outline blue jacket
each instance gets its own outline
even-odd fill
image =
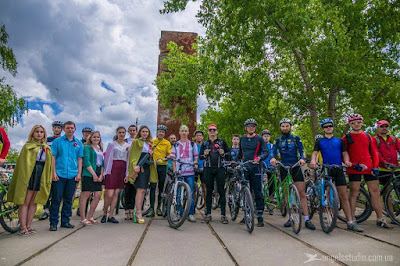
[[[304,155],[304,148],[300,138],[296,136],[290,134],[288,135],[283,135],[279,138],[276,139],[272,149],[270,153],[269,159],[275,158],[279,152],[281,155],[281,160],[284,165],[293,165],[301,159],[305,160]]]

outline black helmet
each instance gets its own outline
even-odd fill
[[[82,130],[82,133],[87,132],[92,132],[93,131],[92,128],[88,127],[84,127]]]
[[[287,118],[283,118],[280,122],[279,124],[282,125],[280,124],[286,123],[290,123],[288,124],[292,125],[292,121],[291,120]]]
[[[158,125],[156,130],[159,131],[157,130],[162,130],[166,132],[167,132],[167,127],[164,125]]]
[[[245,126],[249,126],[247,125],[251,124],[257,125],[257,122],[252,118],[250,118],[246,120],[244,124]]]
[[[58,127],[63,127],[63,123],[60,121],[54,121],[52,124],[53,127],[57,126]]]
[[[197,133],[201,133],[204,137],[204,132],[200,130],[196,130],[194,133],[194,137]]]
[[[265,134],[271,135],[270,131],[266,129],[262,131],[261,136],[263,136]]]

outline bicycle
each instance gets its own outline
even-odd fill
[[[279,176],[279,172],[273,170],[277,169],[273,166],[267,166],[264,161],[263,176],[263,182],[262,186],[264,198],[264,202],[265,208],[269,212],[275,208],[277,206],[272,206],[269,201],[271,201],[271,203],[275,204],[280,207],[279,208],[282,216],[286,218],[287,212],[287,208],[286,204],[281,204],[280,199],[284,199],[283,193],[281,188],[279,188],[279,191],[280,197],[276,197],[276,196],[274,189],[276,186],[281,184],[280,178],[276,178],[276,176]],[[268,178],[268,173],[272,173],[272,178]],[[271,195],[270,190],[274,191]],[[273,173],[277,173],[274,176]],[[273,197],[272,199],[270,198]]]
[[[281,162],[277,161],[277,165],[283,168],[288,172],[285,178],[279,182],[277,181],[278,167],[275,167],[273,172],[274,186],[275,187],[274,191],[276,199],[276,203],[271,201],[269,197],[265,197],[265,204],[270,208],[279,208],[283,216],[286,216],[286,212],[285,207],[287,208],[291,225],[293,232],[297,234],[300,232],[302,223],[302,211],[300,198],[298,190],[293,183],[291,174],[291,170],[295,167],[299,165],[299,162],[291,166],[284,166]],[[263,188],[266,194],[269,189],[272,184],[267,179],[267,186]]]
[[[20,227],[18,215],[18,205],[7,201],[7,196],[8,188],[10,181],[10,177],[6,174],[2,174],[0,181],[0,224],[7,232],[11,233],[15,233],[19,231]]]
[[[384,204],[386,211],[386,213],[391,219],[395,224],[400,225],[400,220],[398,217],[400,214],[400,172],[395,170],[400,169],[400,167],[390,164],[384,163],[391,172],[391,173],[385,176],[391,176],[390,180],[384,187],[381,191],[383,194]]]
[[[320,222],[322,230],[326,233],[330,233],[335,227],[337,222],[338,214],[339,200],[338,193],[336,187],[334,183],[332,183],[332,178],[329,173],[331,169],[343,169],[343,167],[339,165],[318,164],[319,167],[316,172],[316,183],[311,179],[307,181],[306,186],[306,195],[308,204],[309,212],[309,216],[311,220],[317,208],[319,210],[319,214]]]
[[[254,229],[254,209],[253,198],[249,186],[249,181],[245,177],[244,171],[246,171],[246,167],[250,164],[254,164],[254,161],[247,161],[243,163],[237,162],[231,161],[233,162],[224,163],[224,167],[226,167],[228,171],[233,171],[233,175],[229,179],[227,183],[227,199],[232,221],[236,219],[240,208],[242,208],[244,216],[244,220],[246,225],[247,230],[250,234]]]

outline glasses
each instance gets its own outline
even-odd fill
[[[333,125],[327,125],[322,127],[325,129],[328,128],[333,128]]]
[[[213,128],[208,129],[209,132],[214,132],[218,130],[214,128]]]
[[[355,124],[361,124],[364,122],[360,121],[353,121],[349,123],[352,125]]]
[[[388,128],[389,126],[385,124],[383,125],[381,125],[380,128]]]
[[[246,127],[256,128],[255,127],[257,126],[253,124],[251,124]]]

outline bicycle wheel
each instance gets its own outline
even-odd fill
[[[361,187],[359,191],[359,193],[357,197],[355,214],[356,222],[360,223],[368,219],[370,216],[372,212],[372,206],[371,199],[369,194],[365,189]],[[340,209],[338,213],[338,219],[344,222],[347,222],[347,220],[344,213],[342,209]]]
[[[318,200],[315,193],[315,186],[313,181],[312,180],[308,180],[306,183],[306,186],[305,191],[308,205],[309,215],[309,219],[311,220],[315,212],[317,205],[315,204]]]
[[[203,190],[201,185],[199,185],[198,189],[197,204],[195,205],[198,210],[202,210],[200,209],[204,208],[205,202]]]
[[[180,227],[184,222],[188,216],[191,204],[192,194],[190,188],[188,184],[183,182],[178,182],[176,191],[177,191],[176,199],[175,203],[172,195],[168,198],[167,217],[170,227],[176,229]]]
[[[392,221],[398,225],[400,225],[400,192],[399,187],[395,187],[393,185],[389,187],[384,196],[384,200],[385,208],[387,211],[388,216],[390,217]]]
[[[144,216],[148,214],[150,210],[150,189],[147,189],[145,195],[143,202],[142,215]]]
[[[288,205],[289,213],[289,219],[290,219],[293,232],[297,234],[300,232],[302,223],[302,214],[301,203],[299,193],[296,187],[292,184],[290,184],[289,189]]]
[[[279,195],[280,195],[279,197],[281,202],[280,203],[280,209],[279,207],[282,216],[285,217],[286,217],[287,213],[287,202],[286,204],[285,199],[282,187],[279,190]]]
[[[246,186],[242,189],[241,193],[241,197],[243,201],[243,209],[245,222],[248,232],[251,233],[254,229],[254,208],[253,199],[251,195],[250,189]]]
[[[338,214],[338,208],[339,202],[338,193],[336,187],[333,183],[329,182],[324,182],[324,202],[320,202],[319,213],[321,227],[325,233],[329,233],[335,228],[337,220]]]
[[[235,221],[237,217],[239,211],[239,207],[236,201],[235,192],[234,187],[229,187],[227,190],[226,197],[232,221]]]
[[[0,194],[0,223],[1,225],[4,229],[5,230],[10,233],[14,233],[18,231],[20,227],[18,216],[18,206],[11,202],[7,202],[6,199],[6,191],[1,191]]]
[[[163,197],[161,200],[161,201],[160,205],[161,203],[160,210],[161,210],[162,216],[163,217],[165,218],[167,215],[168,199],[167,197]]]

